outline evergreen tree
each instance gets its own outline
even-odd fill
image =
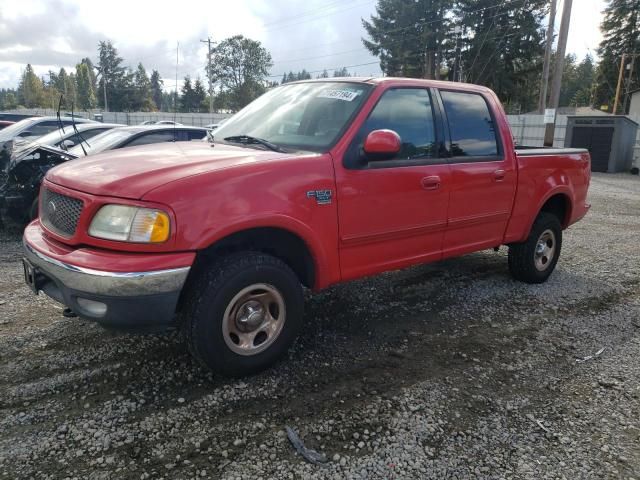
[[[417,0],[410,2],[402,0],[377,0],[376,15],[362,22],[369,37],[363,40],[365,47],[373,54],[379,57],[381,70],[388,75],[456,80],[461,77],[465,81],[486,85],[495,90],[508,107],[520,110],[532,108],[535,104],[543,51],[543,30],[542,21],[546,13],[547,0],[516,0],[505,2],[490,0]],[[453,74],[461,72],[457,79]]]
[[[603,39],[598,49],[600,60],[598,68],[595,93],[595,106],[607,105],[609,113],[613,110],[615,93],[622,54],[631,54],[640,52],[640,27],[639,23],[640,7],[640,0],[608,0],[604,13],[604,18],[601,24]],[[627,74],[624,91],[631,91],[640,87],[640,74],[637,61],[634,69],[633,78],[629,79]],[[627,111],[628,106],[622,106],[617,112]],[[627,64],[631,63],[631,58],[627,57]]]
[[[560,94],[560,106],[571,106],[575,107],[588,106],[590,103],[591,91],[595,73],[595,67],[592,58],[588,55],[579,63],[576,62],[576,56],[572,54],[568,54],[565,59],[563,75],[563,81]]]
[[[527,0],[497,3],[493,0],[458,0],[455,12],[462,28],[461,51],[463,79],[467,82],[481,84],[493,89],[510,111],[527,111],[533,109],[537,103],[538,87],[544,51],[544,33],[543,22],[548,2],[544,0]],[[449,59],[450,68],[454,67],[456,58]],[[448,79],[454,79],[451,73]]]
[[[146,112],[151,111],[155,111],[156,109],[155,103],[152,97],[151,81],[150,80],[143,65],[140,62],[134,75],[135,97],[133,104],[134,109]]]
[[[151,87],[151,94],[157,110],[163,110],[163,81],[160,77],[158,70],[153,70],[150,81]]]
[[[78,108],[86,110],[95,108],[97,102],[93,84],[92,83],[90,70],[87,64],[82,62],[76,65],[76,76],[77,90]]]
[[[334,71],[333,77],[350,77],[351,75],[347,69],[348,68],[343,67],[342,68]]]
[[[18,103],[27,108],[36,108],[41,106],[44,102],[44,86],[42,80],[36,76],[31,65],[32,64],[27,64],[18,88]]]
[[[326,69],[324,69],[323,72],[320,73],[317,78],[328,78],[329,76],[329,75]]]
[[[181,90],[180,103],[180,112],[192,112],[194,105],[194,91],[191,82],[190,76],[185,76]]]
[[[447,47],[445,43],[450,27],[450,17],[454,2],[453,0],[417,0],[410,2],[403,0],[377,0],[376,13],[369,21],[363,20],[363,25],[370,39],[363,39],[364,46],[374,55],[380,58],[380,69],[387,75],[411,77],[439,78],[441,66],[446,55],[444,51]]]
[[[201,81],[199,77],[195,81],[193,88],[193,107],[194,111],[199,112],[207,112],[208,110],[207,94]]]
[[[12,110],[18,107],[17,100],[17,91],[13,89],[8,89],[2,88],[0,91],[0,110]]]
[[[113,111],[124,110],[129,106],[129,101],[127,88],[131,87],[130,76],[127,71],[122,65],[123,60],[118,54],[117,50],[110,41],[101,41],[99,44],[99,55],[98,70],[100,73],[99,90],[104,93],[104,84],[106,81],[107,106],[104,105],[104,95],[98,95],[99,105],[106,110],[107,108]]]

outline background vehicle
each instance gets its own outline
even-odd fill
[[[36,292],[41,290],[85,317],[112,328],[159,329],[182,326],[194,357],[214,371],[229,375],[251,374],[271,364],[285,352],[303,326],[303,286],[317,291],[339,282],[508,244],[508,266],[514,278],[530,283],[544,282],[554,270],[560,254],[563,231],[588,212],[586,199],[590,178],[589,152],[581,149],[515,149],[506,116],[495,94],[486,88],[467,84],[395,78],[362,79],[350,78],[289,83],[269,91],[216,130],[214,146],[199,142],[142,147],[66,164],[49,171],[43,184],[40,217],[24,230],[25,281]]]
[[[207,130],[199,127],[178,127],[174,133],[174,127],[119,127],[115,124],[86,124],[86,128],[93,126],[107,131],[97,135],[88,142],[70,149],[68,151],[39,143],[46,137],[41,137],[35,142],[13,150],[4,184],[0,185],[0,213],[20,223],[34,219],[38,212],[38,194],[42,180],[49,169],[61,163],[85,156],[84,152],[91,155],[102,151],[169,141],[176,138],[180,141],[205,138]],[[67,131],[72,131],[71,126]],[[122,134],[116,133],[122,130]]]
[[[75,130],[72,125],[63,129],[55,130],[43,136],[34,138],[30,137],[17,139],[14,142],[14,149],[18,150],[34,144],[47,145],[57,147],[66,150],[80,144],[80,137],[87,141],[95,136],[117,127],[123,127],[126,125],[118,124],[110,124],[93,122],[77,124]]]
[[[5,120],[0,120],[0,130],[1,130],[9,126],[14,124],[16,122]]]
[[[55,117],[33,117],[21,120],[6,128],[0,130],[0,172],[5,172],[13,147],[13,143],[15,139],[29,139],[33,140],[37,138],[60,128],[60,121],[63,126],[71,125],[75,122],[77,124],[92,122],[91,120],[66,116],[59,119]]]
[[[200,127],[196,127],[161,125],[147,125],[145,126],[131,126],[114,129],[103,133],[97,136],[91,141],[89,146],[83,145],[84,149],[88,155],[99,153],[108,150],[134,146],[165,142],[183,141],[200,140],[206,137],[207,129]],[[78,156],[85,155],[82,148],[79,144],[68,151]]]

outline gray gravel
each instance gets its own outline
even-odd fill
[[[89,322],[61,317],[61,307],[43,296],[33,297],[21,281],[19,233],[0,232],[0,478],[180,479],[185,478],[263,479],[334,478],[532,478],[640,478],[640,178],[631,176],[595,174],[589,196],[593,207],[587,218],[565,232],[562,257],[555,273],[545,285],[533,286],[513,282],[507,273],[505,248],[338,286],[306,299],[307,328],[286,359],[263,374],[237,381],[211,377],[191,360],[178,335],[138,336],[110,333]],[[309,447],[328,456],[326,467],[309,464],[296,454],[283,429],[289,425]]]

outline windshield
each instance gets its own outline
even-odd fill
[[[87,155],[95,154],[112,148],[127,138],[136,133],[136,131],[115,128],[94,137],[89,141],[90,147],[86,142],[82,142],[82,146],[79,144],[69,150],[69,152],[78,156],[85,156],[82,147],[86,150]]]
[[[221,141],[228,137],[247,136],[260,138],[278,146],[314,151],[324,151],[333,144],[354,113],[358,111],[372,86],[360,83],[332,82],[315,82],[285,85],[271,90],[250,104],[217,128],[213,133],[215,141]]]
[[[61,142],[61,138],[63,139],[69,136],[74,132],[72,126],[65,126],[64,133],[61,129],[53,131],[43,136],[36,139],[31,139],[27,137],[24,141],[25,144],[30,144],[36,142],[43,145],[55,145]]]
[[[32,119],[24,119],[13,124],[1,130],[0,131],[0,141],[4,141],[13,139],[17,135],[27,127],[33,124],[36,121]]]

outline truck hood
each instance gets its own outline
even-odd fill
[[[187,142],[166,143],[114,150],[88,157],[67,162],[52,169],[47,174],[46,179],[51,182],[72,189],[92,194],[133,199],[140,199],[149,191],[170,182],[187,177],[246,164],[291,156],[288,154],[227,145],[193,141]]]

